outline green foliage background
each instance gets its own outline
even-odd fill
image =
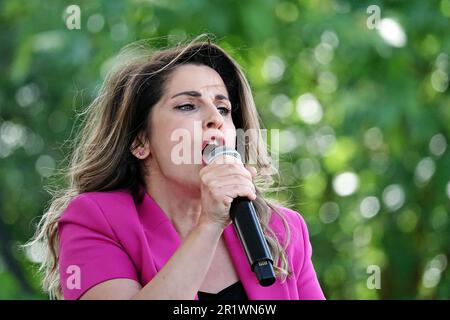
[[[32,236],[34,226],[50,198],[44,189],[67,151],[63,144],[71,136],[75,115],[93,99],[101,83],[109,61],[125,45],[139,39],[150,39],[153,46],[166,46],[205,32],[216,34],[218,44],[229,50],[243,67],[251,84],[259,111],[266,127],[280,129],[280,168],[287,190],[277,195],[282,199],[289,200],[307,221],[314,251],[313,260],[327,299],[448,299],[450,295],[450,273],[447,264],[450,250],[449,223],[450,201],[450,155],[447,145],[450,134],[449,60],[450,42],[450,0],[432,1],[415,0],[389,1],[300,0],[296,1],[257,0],[235,1],[218,0],[50,1],[1,0],[0,8],[0,299],[47,299],[40,289],[31,255],[16,249]],[[379,5],[382,18],[392,18],[406,33],[407,43],[399,47],[391,46],[378,31],[367,27],[368,5]],[[70,30],[66,27],[64,11],[71,4],[79,5],[81,12],[81,30]],[[373,264],[381,269],[381,289],[369,289],[367,284]],[[356,181],[358,187],[347,196],[341,194]]]

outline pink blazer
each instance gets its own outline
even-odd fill
[[[110,192],[92,192],[79,195],[72,200],[59,220],[58,229],[60,244],[59,271],[64,299],[77,299],[90,288],[104,281],[117,278],[127,278],[138,281],[143,287],[160,271],[181,243],[179,236],[169,219],[147,192],[142,203],[137,206],[128,192],[119,190]],[[311,259],[312,251],[305,222],[300,214],[287,208],[280,208],[291,228],[291,242],[287,250],[289,263],[294,275],[282,283],[279,278],[272,286],[266,287],[260,286],[248,263],[245,252],[231,223],[224,231],[224,239],[240,279],[250,300],[324,299]],[[286,235],[280,218],[274,213],[270,222],[271,227],[283,241]]]

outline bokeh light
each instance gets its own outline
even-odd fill
[[[319,122],[322,118],[323,114],[322,107],[321,105],[314,95],[310,93],[307,93],[300,96],[297,100],[297,112],[299,116],[305,123],[310,124],[315,124]]]
[[[368,219],[373,217],[378,214],[378,213],[380,209],[380,203],[377,197],[373,196],[370,196],[363,199],[360,204],[360,212],[363,217]]]
[[[383,18],[380,22],[378,28],[379,33],[385,42],[392,46],[397,47],[402,47],[406,45],[407,39],[405,32],[401,25],[395,20],[391,18]]]
[[[333,187],[336,193],[341,196],[348,196],[354,193],[357,189],[359,184],[359,180],[357,175],[355,173],[351,172],[343,172],[336,176],[333,180]]]
[[[393,184],[388,186],[383,190],[383,201],[390,211],[395,211],[402,207],[403,205],[405,200],[405,196],[404,191],[402,186],[397,184]]]

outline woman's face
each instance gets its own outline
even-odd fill
[[[176,68],[166,83],[164,93],[161,99],[153,108],[151,118],[150,156],[147,160],[150,170],[159,170],[164,177],[184,187],[199,189],[199,171],[202,166],[201,158],[202,148],[207,140],[213,136],[217,139],[222,139],[228,147],[235,148],[236,129],[233,123],[231,113],[232,106],[224,82],[218,73],[210,67],[203,65],[186,64]]]

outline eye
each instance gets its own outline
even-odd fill
[[[194,109],[195,107],[194,105],[190,104],[185,104],[183,105],[177,106],[176,109],[183,111],[189,111]]]
[[[225,107],[220,107],[216,108],[222,113],[220,114],[227,115],[232,111],[229,108],[224,106]]]

